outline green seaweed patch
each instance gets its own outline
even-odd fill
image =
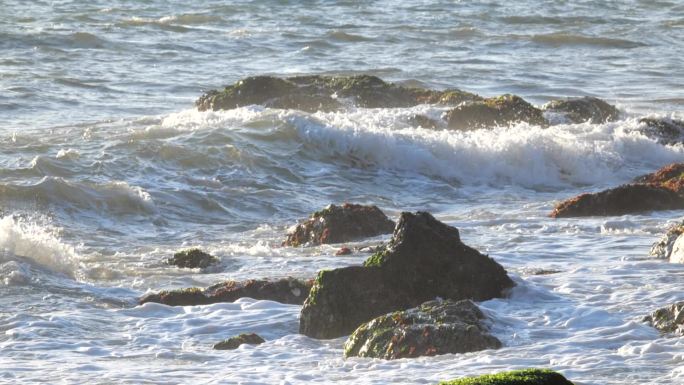
[[[470,377],[441,382],[439,385],[574,385],[562,375],[554,371],[546,369],[526,369],[486,375],[476,377]]]
[[[309,294],[305,302],[306,304],[311,305],[315,305],[319,290],[324,284],[326,277],[331,270],[324,269],[324,270],[319,271],[317,276],[314,281],[312,286],[309,292]]]
[[[367,267],[376,266],[382,266],[386,261],[390,253],[389,250],[385,249],[386,250],[379,251],[370,256],[365,262],[364,260],[363,266]]]

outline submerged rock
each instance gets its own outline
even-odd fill
[[[638,121],[641,125],[641,131],[648,136],[656,139],[662,144],[673,144],[682,143],[684,140],[684,121],[671,119],[642,118]]]
[[[353,252],[350,248],[346,247],[341,247],[335,254],[336,256],[351,255]]]
[[[436,300],[424,303],[419,307],[387,314],[374,319],[358,327],[345,343],[344,350],[345,357],[354,356],[389,359],[410,358],[455,353],[462,353],[490,349],[501,348],[501,342],[489,333],[488,327],[483,323],[485,316],[475,304],[469,300],[453,301],[440,301]]]
[[[650,315],[645,317],[644,321],[649,323],[652,326],[664,333],[674,333],[678,335],[684,336],[684,301],[681,301],[655,311]]]
[[[657,242],[653,244],[649,255],[662,259],[670,259],[673,254],[675,243],[680,242],[680,243],[684,242],[684,237],[682,240],[678,240],[684,232],[684,221],[678,224],[669,228],[665,235]],[[684,251],[680,246],[674,258],[684,262]]]
[[[285,278],[274,281],[267,280],[227,281],[209,287],[205,289],[197,288],[191,288],[159,292],[146,295],[140,299],[140,305],[149,302],[161,303],[171,306],[187,306],[202,305],[223,302],[233,302],[240,298],[247,297],[259,300],[269,300],[289,304],[301,305],[307,297],[313,284],[313,280],[303,280],[291,278]]]
[[[541,107],[546,111],[556,113],[562,115],[572,123],[582,123],[588,121],[594,124],[598,124],[617,120],[619,116],[619,112],[617,108],[600,99],[593,97],[582,97],[580,98],[573,98],[562,100],[553,100]]]
[[[302,76],[283,78],[268,76],[258,76],[245,78],[232,85],[226,87],[222,91],[213,90],[206,93],[197,100],[196,105],[200,111],[229,109],[256,104],[274,108],[298,109],[309,112],[338,110],[344,107],[346,103],[359,107],[370,108],[385,108],[408,107],[428,103],[455,104],[468,100],[477,100],[480,96],[454,89],[439,91],[420,88],[405,87],[384,81],[377,77],[368,75],[357,75],[353,76]]]
[[[290,246],[313,245],[340,243],[391,233],[394,228],[394,223],[379,209],[375,206],[368,206],[346,203],[340,206],[331,205],[320,211],[316,212],[307,220],[295,227],[294,231],[289,234],[283,245]]]
[[[515,286],[503,267],[493,260],[461,242],[458,230],[439,221],[426,212],[410,213],[404,212],[401,216],[390,242],[383,250],[368,258],[362,266],[354,266],[320,272],[302,309],[300,320],[300,333],[316,338],[334,338],[350,334],[360,325],[380,315],[417,306],[436,297],[455,300],[470,299],[479,301],[503,296],[506,289]]]
[[[595,193],[586,193],[559,203],[550,215],[555,218],[566,217],[622,215],[650,211],[684,209],[684,164],[679,163],[666,166],[653,173],[637,178],[636,183],[625,185]]]
[[[480,377],[469,377],[448,381],[440,382],[440,385],[574,385],[562,375],[553,371],[545,369],[526,369],[524,370],[519,370],[479,376]]]
[[[237,349],[240,345],[244,344],[257,345],[264,343],[266,341],[261,337],[253,332],[248,334],[244,333],[237,336],[228,339],[218,343],[212,347],[216,350],[232,350]]]
[[[167,260],[168,264],[177,266],[183,268],[206,268],[213,264],[219,263],[219,259],[199,249],[189,249],[191,250],[186,250],[175,253],[173,257]]]
[[[526,122],[530,124],[544,126],[549,125],[541,111],[518,96],[507,94],[494,98],[490,98],[478,101],[466,102],[447,112],[446,117],[449,128],[462,130],[483,128],[507,125],[520,122]]]

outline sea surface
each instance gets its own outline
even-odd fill
[[[648,257],[649,248],[684,212],[674,211],[600,218],[552,219],[547,216],[556,202],[579,193],[615,186],[670,163],[684,161],[683,144],[663,145],[639,131],[641,116],[684,118],[684,3],[677,1],[371,1],[83,1],[0,1],[0,384],[433,384],[441,380],[518,368],[549,367],[581,385],[684,384],[684,339],[659,334],[640,320],[654,309],[684,298],[684,266]],[[509,297],[479,303],[493,321],[493,332],[506,345],[501,350],[390,361],[342,357],[343,339],[315,340],[298,334],[299,307],[245,298],[233,303],[191,307],[137,306],[137,299],[147,291],[213,284],[226,279],[313,277],[318,270],[359,264],[369,255],[334,256],[339,245],[301,248],[280,247],[288,228],[329,203],[374,203],[396,220],[401,211],[425,210],[460,230],[463,241],[499,261],[518,284]],[[552,98],[591,95],[615,104],[623,114],[619,121],[602,124],[562,124],[545,129],[525,124],[463,132],[413,127],[405,121],[416,112],[438,118],[446,108],[428,105],[407,108],[308,113],[251,106],[220,112],[197,112],[193,102],[206,90],[222,87],[249,75],[363,74],[405,84],[441,89],[453,86],[489,97],[512,92],[540,106]],[[220,266],[206,271],[177,269],[164,263],[176,250],[198,246],[221,258]],[[231,351],[212,351],[212,344],[241,332],[257,332],[268,342]],[[388,240],[386,235],[349,246],[373,244]],[[534,275],[539,269],[558,270],[556,274]]]

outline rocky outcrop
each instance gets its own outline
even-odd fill
[[[186,250],[175,253],[173,257],[167,260],[168,264],[177,266],[183,268],[206,268],[213,264],[219,263],[219,259],[199,249],[189,249],[191,250]]]
[[[669,228],[666,233],[658,242],[654,243],[650,251],[650,255],[662,259],[673,259],[673,262],[679,262],[684,263],[684,237],[680,237],[684,232],[684,222],[682,222]],[[675,244],[678,244],[677,251],[673,252],[675,248]]]
[[[466,102],[447,112],[446,117],[448,123],[448,127],[452,129],[465,130],[509,125],[514,123],[525,122],[535,125],[545,126],[549,124],[544,117],[542,111],[533,106],[518,96],[508,94],[493,98],[476,101]]]
[[[591,123],[598,124],[617,120],[619,117],[619,111],[613,106],[600,99],[593,97],[584,97],[580,98],[573,98],[562,100],[553,100],[542,106],[543,111],[559,114],[566,118],[569,121],[573,123],[581,123],[589,121]]]
[[[345,357],[354,356],[389,359],[410,358],[455,353],[462,353],[502,347],[501,342],[489,333],[488,327],[484,324],[485,316],[471,300],[452,301],[433,300],[425,303],[416,308],[386,314],[358,327],[345,343],[344,350]]]
[[[302,76],[283,78],[268,76],[258,76],[245,78],[221,90],[209,91],[197,100],[196,105],[200,111],[229,109],[255,104],[274,108],[297,109],[309,112],[322,111],[333,111],[349,106],[369,108],[386,108],[409,107],[421,104],[456,104],[464,101],[480,99],[477,95],[454,89],[439,91],[420,88],[405,87],[384,81],[377,77],[368,75],[358,75],[354,76]]]
[[[515,286],[503,267],[493,260],[461,242],[458,230],[439,221],[426,212],[403,213],[394,231],[392,239],[384,249],[368,258],[362,266],[355,266],[319,272],[309,295],[302,308],[300,320],[300,333],[316,338],[328,339],[348,335],[360,325],[384,314],[414,307],[437,297],[454,300],[469,299],[479,301],[503,296],[506,289]]]
[[[282,245],[291,246],[314,245],[340,243],[391,233],[394,228],[394,223],[379,209],[375,206],[368,206],[346,203],[340,206],[331,205],[320,211],[316,212],[307,220],[296,226]]]
[[[481,376],[477,377],[469,377],[448,381],[440,382],[440,385],[574,385],[562,375],[554,371],[543,369],[525,369]]]
[[[269,300],[289,304],[296,304],[301,305],[307,297],[314,281],[289,278],[274,281],[267,280],[227,281],[204,289],[198,288],[191,288],[168,291],[163,291],[146,295],[139,300],[140,304],[151,302],[161,303],[171,306],[187,306],[202,305],[223,302],[233,302],[240,298],[247,297],[259,300]]]
[[[664,118],[660,119],[656,118],[643,118],[639,120],[641,128],[641,132],[648,136],[657,140],[662,144],[673,144],[682,143],[684,140],[684,121]]]
[[[555,218],[568,217],[595,216],[609,216],[663,210],[684,209],[684,164],[670,164],[654,173],[643,176],[637,179],[637,183],[629,184],[595,193],[585,193],[557,204],[550,216]]]
[[[254,333],[244,333],[237,336],[228,339],[218,343],[213,346],[214,350],[233,350],[244,344],[257,345],[264,343],[266,341],[261,337]]]
[[[664,333],[673,333],[684,337],[684,301],[681,301],[655,311],[650,315],[644,318],[644,321],[649,323],[652,326]]]

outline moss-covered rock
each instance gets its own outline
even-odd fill
[[[313,280],[303,280],[291,278],[275,280],[226,281],[209,287],[205,289],[197,288],[191,288],[159,292],[146,295],[140,299],[140,305],[149,302],[161,303],[171,306],[187,306],[202,305],[223,302],[233,302],[240,298],[247,297],[259,300],[270,300],[283,303],[301,305],[307,297],[313,284]]]
[[[535,107],[518,96],[508,94],[497,97],[481,100],[462,103],[455,108],[447,112],[446,117],[449,128],[454,129],[463,130],[485,128],[490,128],[496,126],[504,126],[520,122],[526,122],[533,125],[547,126],[548,122],[544,117],[542,111]]]
[[[419,88],[405,87],[384,81],[376,76],[366,75],[344,76],[321,76],[315,75],[284,78],[268,76],[258,76],[245,78],[232,85],[226,87],[222,91],[213,90],[206,93],[197,100],[196,105],[200,111],[230,109],[255,104],[276,108],[297,109],[310,112],[339,110],[346,105],[368,108],[384,108],[407,107],[428,103],[437,104],[455,104],[463,101],[480,99],[477,95],[454,89],[441,91]]]
[[[296,226],[282,245],[291,246],[314,245],[340,243],[391,233],[394,228],[394,224],[377,206],[368,206],[346,203],[340,206],[330,205],[324,209],[314,213],[309,219]]]
[[[595,193],[585,193],[559,203],[554,209],[550,216],[555,218],[566,217],[623,215],[650,211],[684,209],[684,164],[670,164],[653,173],[637,178],[636,183],[628,184]]]
[[[650,315],[645,317],[644,320],[657,329],[664,333],[673,333],[684,337],[684,300],[665,307],[656,310]]]
[[[465,299],[484,300],[503,296],[506,289],[515,285],[500,264],[462,243],[457,229],[440,222],[428,213],[402,213],[391,240],[384,250],[369,258],[363,266],[355,266],[320,272],[302,309],[300,320],[300,333],[316,338],[335,338],[350,334],[360,325],[380,315],[417,306],[436,297],[457,300]]]
[[[244,333],[237,336],[229,338],[214,345],[213,348],[216,350],[232,350],[236,349],[243,344],[258,345],[263,343],[266,341],[261,337],[254,333]]]
[[[345,343],[344,350],[345,356],[356,356],[388,359],[409,358],[454,353],[463,353],[501,347],[501,341],[489,334],[488,327],[484,324],[485,316],[475,304],[469,300],[455,301],[436,300],[424,303],[416,308],[390,313],[376,318],[358,327]]]
[[[640,131],[646,135],[657,140],[662,144],[675,144],[684,142],[684,121],[665,118],[643,118],[639,120],[640,126]]]
[[[595,124],[603,123],[619,119],[619,112],[616,107],[600,99],[593,97],[582,97],[580,98],[573,98],[561,100],[553,100],[542,106],[542,109],[548,112],[556,113],[562,115],[568,120],[573,123],[580,123],[588,121]]]
[[[494,374],[485,375],[477,377],[469,377],[448,381],[440,382],[440,385],[574,385],[561,374],[550,370],[542,369],[527,369],[521,370],[505,372]]]
[[[183,268],[206,268],[213,264],[219,263],[219,259],[199,249],[193,249],[185,250],[175,253],[173,257],[167,260],[168,264],[177,266]]]

